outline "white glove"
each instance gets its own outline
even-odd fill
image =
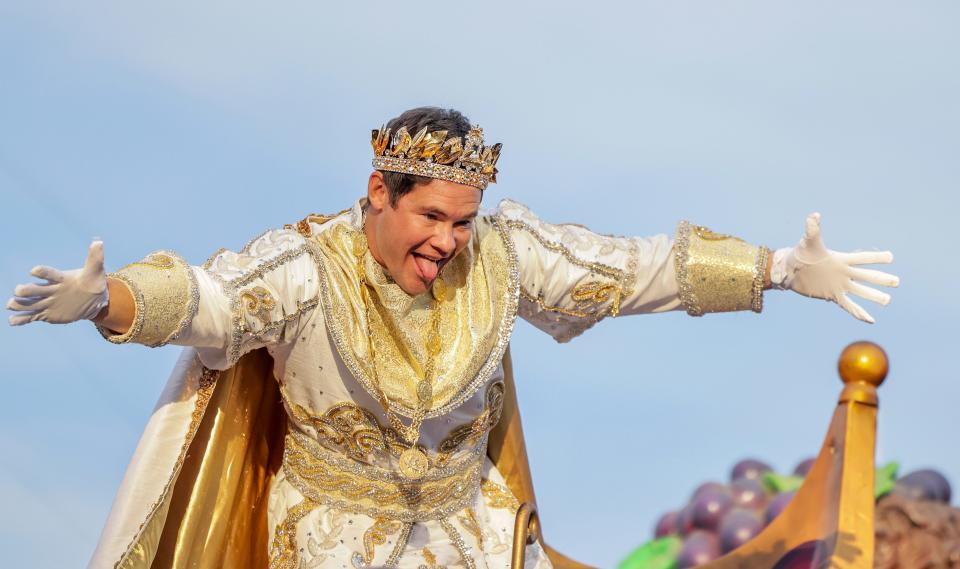
[[[86,261],[83,268],[63,271],[47,266],[36,266],[31,271],[30,275],[46,280],[46,283],[34,283],[22,284],[15,287],[14,296],[8,300],[6,307],[18,313],[9,318],[10,325],[16,326],[36,321],[43,321],[51,323],[68,323],[80,320],[95,318],[108,303],[107,283],[104,268],[103,241],[96,240],[91,243]]]
[[[821,238],[819,213],[812,213],[806,219],[806,234],[796,247],[780,249],[774,252],[771,270],[772,287],[792,290],[802,295],[834,301],[856,318],[869,323],[876,321],[864,309],[848,297],[848,292],[886,306],[890,301],[890,295],[854,281],[857,280],[883,286],[895,287],[899,286],[899,278],[894,275],[872,269],[856,268],[855,265],[882,263],[891,263],[894,257],[890,251],[841,253],[827,249]]]

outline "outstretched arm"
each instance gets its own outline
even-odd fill
[[[514,242],[520,262],[521,292],[520,316],[563,342],[577,336],[603,317],[683,309],[695,317],[711,312],[743,310],[761,311],[764,289],[789,289],[803,295],[833,301],[864,322],[874,320],[847,296],[851,293],[885,305],[890,296],[855,281],[886,286],[897,286],[899,281],[895,275],[858,267],[863,264],[892,262],[890,252],[838,253],[825,248],[820,237],[819,214],[808,218],[807,233],[797,246],[773,251],[682,221],[673,240],[665,235],[642,238],[611,237],[594,233],[581,226],[546,224],[521,204],[504,200],[498,211]]]
[[[50,267],[36,267],[31,273],[47,282],[18,285],[6,306],[17,313],[10,317],[11,326],[33,322],[65,323],[92,319],[107,340],[116,343],[139,343],[153,348],[170,343],[195,347],[207,367],[225,369],[245,352],[258,347],[292,341],[304,320],[300,317],[317,305],[317,286],[316,267],[304,238],[296,231],[285,229],[268,231],[252,241],[240,252],[220,250],[201,267],[190,265],[173,253],[160,250],[107,276],[103,271],[103,244],[95,241],[83,268],[64,272]]]

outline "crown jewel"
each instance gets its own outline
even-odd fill
[[[441,179],[485,189],[489,183],[496,183],[496,165],[502,145],[498,143],[491,146],[483,146],[483,129],[474,124],[465,137],[447,137],[448,130],[429,132],[425,127],[412,136],[406,127],[401,127],[391,136],[391,130],[383,128],[373,130],[371,142],[374,150],[373,167],[378,169]]]

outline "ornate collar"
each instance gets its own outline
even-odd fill
[[[410,417],[416,405],[416,386],[420,362],[425,361],[425,331],[429,317],[428,295],[410,296],[387,277],[368,251],[362,259],[372,284],[371,298],[374,304],[369,323],[371,335],[376,345],[376,362],[370,358],[367,316],[360,293],[357,259],[354,252],[354,242],[366,239],[362,231],[363,203],[360,199],[352,209],[329,227],[308,239],[315,251],[320,279],[320,298],[327,326],[341,357],[356,378],[370,394],[375,396],[372,365],[377,365],[377,376],[394,412]],[[436,378],[433,385],[433,402],[427,418],[443,415],[457,407],[484,385],[499,364],[512,332],[518,302],[519,276],[517,259],[512,242],[498,216],[481,216],[476,219],[473,239],[461,253],[444,267],[441,275],[446,285],[446,299],[441,305],[440,325],[443,348],[435,363]]]

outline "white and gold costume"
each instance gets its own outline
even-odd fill
[[[675,237],[627,238],[598,235],[580,226],[546,224],[522,205],[505,199],[494,212],[477,217],[472,243],[443,269],[439,314],[442,348],[436,362],[430,408],[419,440],[431,463],[427,475],[415,482],[399,474],[397,460],[405,445],[390,426],[375,393],[377,380],[396,414],[412,416],[431,296],[410,297],[391,281],[364,247],[362,202],[336,216],[311,216],[288,228],[265,232],[238,252],[221,250],[199,268],[166,251],[156,253],[113,274],[129,286],[138,305],[134,325],[124,336],[105,335],[111,342],[188,346],[165,390],[135,454],[92,562],[91,567],[255,566],[258,560],[278,568],[393,566],[404,567],[509,567],[516,500],[486,455],[487,436],[499,418],[504,374],[502,361],[517,315],[564,343],[607,316],[685,309],[693,315],[726,310],[760,309],[767,250],[682,222]],[[550,567],[546,557],[538,545],[528,547],[527,566]],[[366,271],[373,307],[365,307],[357,274]]]

